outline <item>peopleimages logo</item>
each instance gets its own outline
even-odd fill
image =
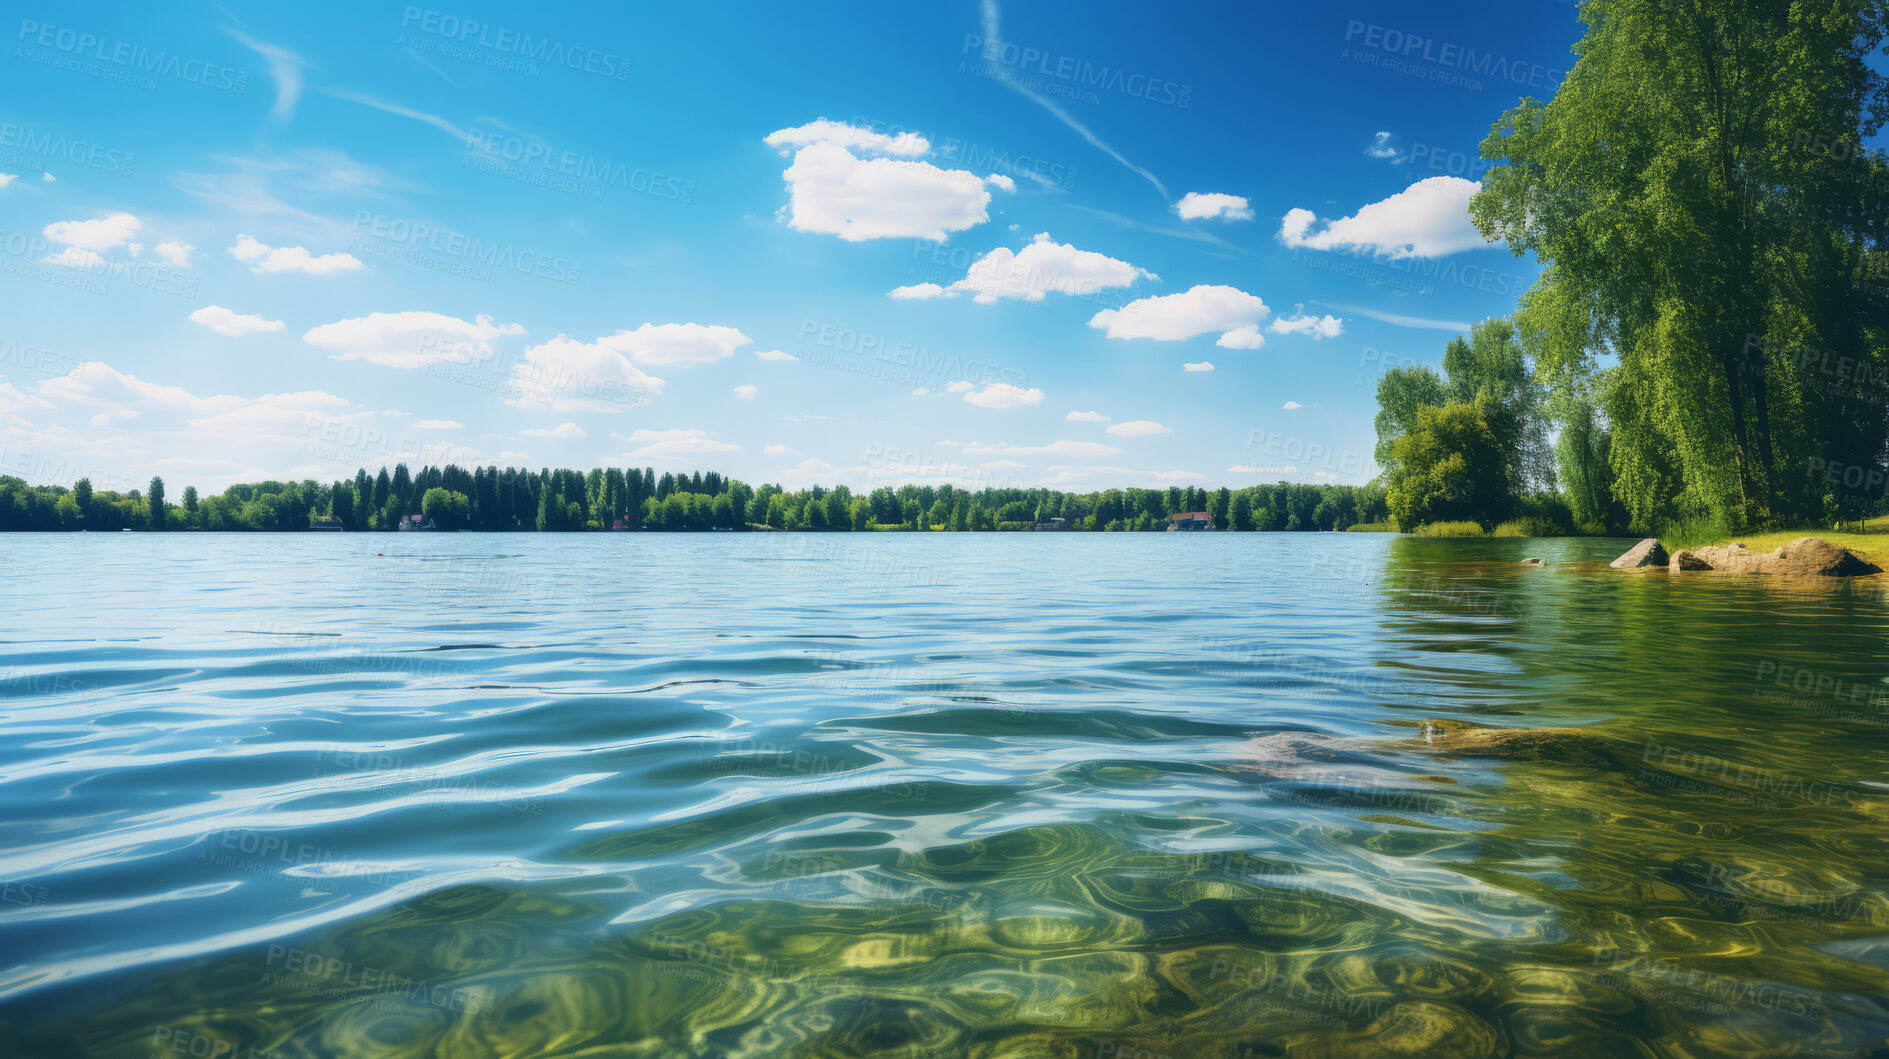
[[[1349,44],[1355,44],[1413,61],[1420,61],[1442,69],[1456,70],[1535,89],[1545,90],[1558,86],[1566,72],[1533,63],[1519,62],[1491,53],[1480,53],[1475,49],[1451,42],[1440,42],[1432,38],[1349,19],[1344,40]]]
[[[581,44],[572,45],[504,27],[498,27],[434,10],[405,6],[401,23],[402,29],[421,33],[464,46],[477,47],[495,52],[617,80],[627,79],[631,70],[628,59]]]
[[[1081,88],[1118,92],[1152,102],[1186,108],[1191,101],[1192,87],[1163,79],[1091,62],[1002,41],[987,41],[978,34],[965,34],[961,52],[964,56],[974,53],[978,59],[1019,75],[1037,75]]]
[[[151,49],[128,41],[111,39],[94,33],[44,23],[31,19],[22,19],[16,40],[81,60],[89,60],[115,67],[132,75],[148,75],[173,79],[207,88],[241,94],[246,91],[248,73],[242,70]],[[38,62],[42,57],[17,52],[15,57]],[[137,87],[155,87],[148,83]]]

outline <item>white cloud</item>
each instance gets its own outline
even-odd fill
[[[793,150],[817,143],[827,143],[879,153],[907,156],[920,156],[929,152],[930,144],[925,138],[915,133],[883,134],[822,118],[805,125],[793,128],[778,130],[764,138],[764,142],[777,148],[783,157],[789,156]]]
[[[1207,361],[1200,362],[1184,363],[1183,366],[1184,373],[1212,372],[1216,369],[1214,364]]]
[[[986,177],[986,182],[1007,192],[1013,192],[1017,189],[1015,182],[1011,177],[1001,174],[994,174]]]
[[[473,322],[429,311],[407,311],[394,313],[374,312],[365,317],[346,319],[312,328],[303,337],[309,343],[335,352],[336,359],[365,361],[382,366],[415,369],[439,362],[465,363],[474,359],[489,360],[494,354],[490,341],[498,337],[525,334],[525,328],[516,324],[497,325],[490,315],[479,315]]]
[[[785,214],[795,230],[838,235],[847,242],[900,236],[944,241],[949,233],[988,221],[990,194],[983,179],[968,171],[942,169],[914,158],[930,150],[925,138],[911,133],[889,136],[823,119],[798,128],[778,130],[765,140],[781,149],[795,148],[792,165],[782,173],[790,192]],[[876,157],[882,153],[909,157]]]
[[[1304,407],[1303,405],[1295,401],[1291,401],[1289,400],[1282,405],[1282,410],[1296,410]]]
[[[1296,465],[1290,466],[1263,466],[1241,465],[1236,464],[1227,468],[1227,473],[1250,474],[1296,473],[1297,469]]]
[[[758,393],[758,387],[751,384],[742,384],[733,388],[733,391],[739,399],[748,400],[754,399]]]
[[[1390,144],[1391,134],[1387,131],[1379,131],[1374,134],[1372,142],[1364,148],[1364,153],[1369,157],[1397,162],[1401,160],[1401,152]]]
[[[451,430],[464,428],[464,424],[454,420],[425,419],[414,422],[412,428],[422,430]]]
[[[1488,245],[1472,223],[1467,209],[1470,198],[1480,190],[1481,184],[1452,176],[1437,176],[1421,180],[1389,198],[1362,207],[1353,216],[1327,222],[1322,231],[1312,231],[1317,215],[1303,208],[1293,208],[1283,218],[1278,239],[1288,247],[1324,250],[1354,250],[1387,256],[1393,260],[1414,257],[1437,257]]]
[[[43,236],[55,242],[97,252],[107,251],[130,243],[143,226],[143,222],[132,214],[121,212],[104,217],[82,221],[60,221],[46,225],[42,231]]]
[[[165,241],[157,244],[153,249],[154,253],[169,264],[179,267],[189,267],[189,255],[197,248],[192,245],[178,241]]]
[[[889,296],[900,299],[928,299],[941,296],[952,297],[961,292],[973,293],[975,302],[988,305],[1002,299],[1041,302],[1048,291],[1081,296],[1105,289],[1128,286],[1141,276],[1159,280],[1154,273],[1096,252],[1080,250],[1071,245],[1056,243],[1048,233],[1038,233],[1031,243],[1016,253],[1005,247],[996,248],[968,266],[966,276],[946,288],[930,282],[897,288]]]
[[[778,362],[794,362],[800,359],[795,356],[776,349],[767,351],[755,351],[754,355],[762,360]]]
[[[240,261],[257,261],[250,271],[261,274],[288,272],[299,272],[316,275],[358,270],[365,266],[350,254],[342,252],[313,256],[303,247],[270,247],[245,234],[239,234],[236,244],[226,251]]]
[[[233,37],[265,58],[276,83],[276,97],[271,116],[277,120],[285,120],[292,116],[303,87],[302,70],[308,65],[306,60],[294,53],[275,45],[252,38],[235,30],[227,30]]]
[[[943,391],[948,394],[953,393],[961,393],[970,391],[975,389],[976,384],[969,381],[961,380],[950,383]]]
[[[42,171],[42,182],[47,183],[56,182],[56,177],[49,171]]]
[[[614,335],[598,340],[600,344],[623,353],[639,363],[657,366],[705,364],[731,356],[736,348],[752,341],[745,334],[731,327],[690,323],[657,325],[645,323],[633,331],[620,331]]]
[[[1257,324],[1250,324],[1245,326],[1229,331],[1216,340],[1216,346],[1232,349],[1255,349],[1263,347],[1264,339]]]
[[[1003,443],[972,442],[964,445],[962,451],[968,455],[1022,456],[1035,455],[1098,456],[1121,454],[1122,449],[1105,443],[1067,440],[1059,440],[1049,444],[1040,446],[1022,446]]]
[[[1219,344],[1234,348],[1258,348],[1257,323],[1270,312],[1261,299],[1230,286],[1218,285],[1198,285],[1185,292],[1139,299],[1120,309],[1103,310],[1092,317],[1088,326],[1105,329],[1109,338],[1149,338],[1161,341],[1180,341],[1213,331],[1232,332],[1251,329],[1254,340],[1249,344],[1234,344],[1245,340],[1224,336]]]
[[[593,343],[580,342],[561,334],[542,345],[527,347],[512,368],[507,404],[523,408],[546,408],[558,412],[588,411],[613,413],[647,404],[649,397],[661,394],[665,380],[645,374],[623,353],[600,340]]]
[[[1036,405],[1044,399],[1044,393],[1039,387],[1026,389],[1005,383],[990,383],[981,390],[965,393],[964,401],[980,407],[999,409]]]
[[[98,268],[109,264],[105,258],[91,250],[75,246],[69,246],[58,252],[41,259],[42,263],[64,267],[84,269]]]
[[[585,438],[589,435],[576,423],[567,421],[554,428],[527,428],[519,431],[520,436],[553,439]]]
[[[240,314],[215,304],[196,309],[187,318],[219,334],[231,337],[237,337],[254,332],[272,332],[284,330],[285,324],[278,320],[269,320],[257,314]]]
[[[694,429],[650,430],[637,428],[628,438],[620,439],[642,446],[625,454],[629,457],[661,457],[732,452],[740,449],[740,445],[713,440],[706,430]]]
[[[1027,465],[1017,461],[1005,459],[982,462],[978,465],[980,469],[1013,469],[1022,468]]]
[[[1291,317],[1277,317],[1267,329],[1276,334],[1306,334],[1315,340],[1337,337],[1344,331],[1341,319],[1328,315],[1320,316],[1298,315]]]
[[[0,173],[0,188],[5,188],[18,178],[18,174]]]
[[[1065,417],[1065,421],[1090,422],[1107,422],[1112,418],[1094,411],[1071,411]]]
[[[1251,220],[1254,215],[1247,198],[1228,194],[1189,192],[1173,206],[1176,214],[1184,220],[1218,219],[1231,221],[1238,220]]]
[[[921,397],[929,395],[933,392],[931,388],[927,386],[921,386],[916,388],[912,391],[912,395]]]
[[[138,410],[133,409],[119,408],[99,413],[90,419],[89,424],[95,427],[107,427],[116,422],[134,419],[140,414]]]
[[[1155,421],[1143,420],[1132,420],[1112,425],[1105,429],[1107,433],[1117,436],[1136,438],[1172,433],[1172,429]]]
[[[1205,478],[1205,475],[1199,473],[1177,470],[1156,472],[1152,475],[1156,480],[1163,481],[1196,480]]]
[[[790,448],[783,444],[776,443],[767,445],[763,450],[763,455],[774,456],[798,455],[797,451]]]
[[[897,300],[929,300],[946,294],[946,289],[937,283],[926,282],[918,284],[898,287],[889,292],[887,296]]]
[[[1399,326],[1414,328],[1466,332],[1470,330],[1471,324],[1465,321],[1453,321],[1416,317],[1386,312],[1357,306],[1327,303],[1340,310]]]

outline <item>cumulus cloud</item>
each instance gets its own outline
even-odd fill
[[[641,458],[709,454],[732,452],[740,449],[740,445],[714,440],[708,431],[700,429],[682,429],[660,430],[638,429],[627,437],[619,439],[642,446],[624,454],[628,457]]]
[[[752,384],[742,384],[734,387],[733,391],[739,399],[748,400],[754,399],[758,393],[758,387]]]
[[[799,361],[798,357],[779,350],[770,350],[768,351],[755,351],[754,355],[762,360],[780,362],[788,362]]]
[[[797,451],[790,448],[783,444],[776,443],[765,446],[763,450],[763,455],[774,456],[798,455]]]
[[[946,394],[967,392],[974,389],[976,384],[972,382],[964,380],[952,382],[944,390]]]
[[[425,419],[416,421],[412,425],[413,429],[426,430],[445,430],[464,429],[464,424],[454,420]]]
[[[583,438],[588,436],[586,432],[574,422],[565,422],[554,428],[527,428],[519,431],[520,436],[553,439]]]
[[[71,268],[85,269],[96,268],[107,265],[107,260],[99,254],[83,247],[69,246],[56,253],[47,256],[41,259],[42,263]]]
[[[847,241],[903,237],[944,240],[949,234],[987,221],[990,196],[985,179],[965,170],[945,170],[915,157],[929,152],[930,144],[915,132],[889,136],[823,119],[803,126],[772,132],[765,141],[785,152],[793,149],[793,163],[782,173],[790,192],[784,212],[792,229],[836,235]]]
[[[1257,348],[1261,343],[1257,334],[1257,323],[1271,312],[1258,297],[1225,285],[1198,285],[1185,292],[1139,299],[1118,310],[1104,310],[1093,315],[1088,326],[1105,329],[1109,338],[1149,338],[1161,341],[1178,341],[1215,331],[1228,332],[1218,344],[1232,348]],[[1234,338],[1232,332],[1251,332],[1251,338]]]
[[[10,185],[14,181],[18,179],[18,174],[0,173],[0,188],[4,188]]]
[[[657,325],[645,323],[633,331],[622,331],[599,342],[628,356],[639,363],[657,366],[705,364],[731,356],[736,348],[752,341],[745,334],[731,327],[690,323]]]
[[[474,359],[486,360],[495,355],[490,341],[498,337],[525,334],[525,328],[516,324],[497,324],[490,315],[479,315],[472,322],[427,310],[389,313],[381,312],[321,325],[306,332],[303,339],[311,344],[333,351],[337,360],[361,360],[381,366],[414,369],[441,362],[465,363]]]
[[[1290,317],[1277,317],[1267,329],[1275,334],[1305,334],[1316,340],[1336,337],[1343,333],[1342,320],[1330,315],[1314,316],[1302,314]]]
[[[286,325],[280,320],[269,320],[258,314],[239,314],[226,308],[212,304],[189,313],[188,319],[206,327],[216,333],[231,337],[238,337],[249,333],[282,331]]]
[[[1172,433],[1171,428],[1151,420],[1132,420],[1112,425],[1105,429],[1107,433],[1118,436],[1137,438]]]
[[[1184,220],[1216,219],[1229,221],[1240,220],[1251,220],[1254,215],[1247,198],[1230,194],[1189,192],[1173,206],[1176,214]]]
[[[778,130],[764,138],[764,142],[778,149],[783,158],[790,156],[795,149],[823,142],[867,151],[903,156],[919,156],[930,152],[930,143],[918,133],[883,134],[823,118],[796,128]]]
[[[1378,131],[1374,135],[1371,143],[1365,147],[1364,153],[1369,157],[1396,162],[1401,161],[1401,152],[1391,144],[1391,134],[1387,131]]]
[[[1107,422],[1112,418],[1095,411],[1071,411],[1065,417],[1065,421],[1088,422]]]
[[[527,347],[512,368],[506,403],[520,408],[547,409],[558,412],[590,411],[611,413],[645,405],[650,397],[661,393],[665,380],[645,374],[622,352],[599,341],[586,344],[561,334],[541,345]]]
[[[888,294],[895,299],[924,300],[969,292],[980,305],[1007,299],[1041,302],[1048,291],[1081,296],[1100,290],[1131,285],[1139,276],[1159,280],[1154,273],[1096,252],[1080,250],[1071,245],[1056,243],[1048,233],[1038,233],[1031,243],[1016,253],[1004,246],[994,249],[969,265],[966,276],[945,288],[931,282],[899,287]]]
[[[46,225],[41,232],[48,239],[67,246],[98,252],[108,251],[129,244],[143,226],[143,222],[132,214],[121,212],[104,217],[80,221],[60,221]]]
[[[1263,347],[1264,339],[1257,324],[1250,324],[1224,333],[1216,342],[1216,346],[1233,349],[1255,349]]]
[[[153,249],[154,253],[171,265],[178,267],[189,267],[189,255],[196,249],[193,245],[177,241],[165,241],[157,244]]]
[[[1183,364],[1183,369],[1185,373],[1209,372],[1216,370],[1215,365],[1207,361],[1202,362],[1186,363]]]
[[[240,261],[256,261],[250,271],[261,274],[299,272],[316,275],[359,270],[365,266],[349,253],[339,252],[315,256],[303,247],[271,247],[246,234],[239,234],[235,245],[226,251]]]
[[[1352,216],[1326,222],[1321,230],[1313,231],[1318,219],[1311,210],[1292,208],[1283,218],[1278,239],[1288,247],[1324,250],[1353,250],[1386,256],[1393,260],[1414,257],[1437,257],[1488,245],[1469,218],[1468,200],[1480,190],[1481,184],[1452,176],[1429,177],[1384,200],[1364,206]]]
[[[1005,383],[990,383],[981,390],[965,393],[964,401],[980,407],[999,409],[1036,405],[1044,399],[1044,393],[1039,387],[1026,389]]]
[[[1298,402],[1289,400],[1282,405],[1282,410],[1295,410],[1305,407]]]

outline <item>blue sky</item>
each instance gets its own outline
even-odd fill
[[[265,477],[335,479],[392,461],[721,469],[751,482],[1049,484],[1061,488],[1368,479],[1374,380],[1392,362],[1433,363],[1462,323],[1511,311],[1536,266],[1476,242],[1463,211],[1489,125],[1522,94],[1550,97],[1580,32],[1572,4],[1319,5],[827,4],[815,9],[705,3],[534,10],[498,5],[184,5],[46,5],[18,16],[0,81],[0,278],[9,311],[0,339],[0,473],[123,489],[162,473],[173,492]]]

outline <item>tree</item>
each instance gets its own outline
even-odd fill
[[[1382,472],[1388,474],[1395,462],[1393,447],[1396,440],[1408,430],[1422,408],[1440,407],[1447,401],[1447,393],[1442,379],[1435,370],[1423,365],[1399,365],[1391,368],[1379,379],[1376,392],[1378,408],[1374,423],[1378,440],[1373,455]]]
[[[166,528],[165,487],[161,477],[155,476],[150,480],[148,487],[149,525],[154,530],[162,530]]]
[[[1572,395],[1606,353],[1619,360],[1604,394],[1616,493],[1639,526],[1679,512],[1701,512],[1734,526],[1807,505],[1800,484],[1817,458],[1877,467],[1887,429],[1878,398],[1821,386],[1792,350],[1815,350],[1819,366],[1846,358],[1880,378],[1889,361],[1889,300],[1860,277],[1881,253],[1880,234],[1889,215],[1883,155],[1861,145],[1881,128],[1889,102],[1884,76],[1869,65],[1886,29],[1880,0],[1834,0],[1816,5],[1770,0],[1589,0],[1578,9],[1586,28],[1575,64],[1550,103],[1525,99],[1496,123],[1481,153],[1502,163],[1487,173],[1470,209],[1479,230],[1545,266],[1517,318],[1552,386]]]
[[[1455,520],[1476,521],[1486,527],[1506,514],[1506,456],[1486,418],[1493,402],[1483,397],[1472,404],[1454,403],[1441,408],[1419,408],[1407,432],[1393,443],[1394,464],[1387,486],[1389,511],[1401,530],[1408,532],[1426,523]]]
[[[469,499],[465,494],[438,487],[427,489],[422,498],[421,511],[425,518],[431,520],[436,528],[442,530],[455,530],[463,528],[470,524],[471,510]]]
[[[93,497],[93,487],[88,478],[80,478],[75,482],[72,494],[74,509],[77,518],[82,520],[91,506]]]
[[[199,506],[199,500],[198,493],[194,485],[185,487],[182,496],[182,501],[185,511],[193,516],[197,513]]]

